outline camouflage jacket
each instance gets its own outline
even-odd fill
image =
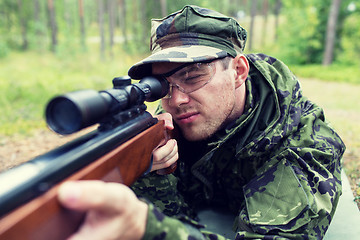
[[[299,82],[282,62],[271,57],[261,54],[247,55],[250,65],[250,72],[247,82],[247,96],[245,112],[240,118],[205,142],[191,143],[179,139],[179,154],[178,169],[174,174],[163,176],[151,173],[140,179],[132,187],[138,196],[144,198],[149,204],[148,220],[144,239],[226,239],[219,234],[210,232],[197,221],[196,212],[204,206],[220,208],[231,212],[234,216],[233,228],[235,239],[322,239],[333,216],[341,191],[341,158],[345,150],[342,140],[325,121],[323,110],[303,96]]]

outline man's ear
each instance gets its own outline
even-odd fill
[[[244,55],[242,54],[238,54],[233,60],[233,67],[236,73],[235,78],[235,84],[236,88],[240,87],[245,81],[247,79],[249,71],[249,65],[248,61]]]

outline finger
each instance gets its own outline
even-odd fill
[[[153,170],[157,170],[169,167],[173,164],[178,160],[178,153],[175,154],[171,156],[172,157],[167,158],[167,160],[160,163],[156,164],[153,165]]]
[[[165,163],[169,161],[171,160],[169,159],[171,159],[178,156],[178,150],[176,142],[174,147],[173,147],[171,152],[157,162],[160,163]]]
[[[156,162],[153,163],[152,170],[156,170],[162,168],[166,168],[173,164],[174,163],[178,160],[178,153],[176,152],[173,154],[169,155],[164,159],[160,161]]]
[[[138,200],[133,192],[129,188],[122,184],[114,183],[105,183],[101,181],[78,181],[74,182],[67,182],[61,185],[59,189],[59,199],[65,206],[75,210],[80,210],[87,211],[86,218],[76,233],[72,235],[69,239],[73,240],[84,239],[141,239],[145,231],[147,212],[147,204]]]
[[[174,128],[172,117],[170,113],[162,113],[164,114],[160,114],[156,116],[155,117],[159,120],[164,120],[165,128],[171,130],[175,129]]]
[[[174,147],[171,147],[172,149],[170,153],[166,153],[163,155],[162,156],[160,152],[158,155],[155,151],[153,158],[153,163],[151,171],[153,171],[169,167],[177,161],[179,156],[178,155],[178,150],[176,142]]]
[[[105,183],[101,181],[77,181],[75,182],[67,182],[61,185],[58,192],[58,198],[64,206],[74,210],[85,211],[91,209],[99,209],[112,211],[115,210],[119,211],[119,205],[114,205],[113,202],[121,202],[127,199],[123,197],[126,194],[132,194],[132,192],[125,186],[121,184],[109,183]]]
[[[175,139],[170,139],[162,146],[153,151],[153,159],[154,163],[156,163],[163,162],[167,160],[167,157],[170,158],[178,151],[177,143]]]

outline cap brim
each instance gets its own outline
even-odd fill
[[[136,79],[140,79],[146,76],[151,75],[152,69],[151,63],[172,62],[177,63],[198,62],[227,57],[226,56],[228,55],[226,51],[216,48],[208,46],[198,45],[182,45],[184,46],[170,47],[172,48],[163,49],[159,51],[153,52],[153,54],[139,62],[134,65],[129,69],[128,74],[131,78]]]

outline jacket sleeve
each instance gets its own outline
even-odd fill
[[[142,239],[151,240],[183,240],[221,239],[225,239],[224,237],[206,231],[205,226],[192,219],[192,214],[181,196],[176,189],[177,178],[171,174],[162,176],[154,173],[150,173],[137,181],[131,188],[135,192],[137,196],[148,204],[148,215],[145,235]]]
[[[217,235],[209,233],[207,234],[201,232],[200,229],[205,227],[184,215],[180,215],[176,217],[169,217],[164,214],[156,207],[152,203],[148,203],[149,207],[148,216],[145,235],[143,239],[146,240],[154,240],[158,239],[169,240],[186,240],[191,239],[195,240],[216,239],[226,239],[220,236],[216,238],[211,238],[212,236],[214,237]]]

